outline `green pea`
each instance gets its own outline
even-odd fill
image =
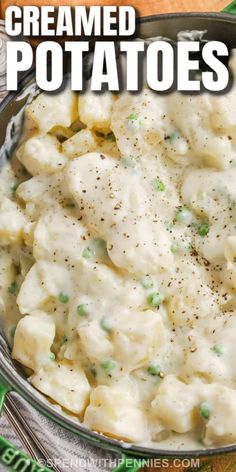
[[[15,294],[17,290],[17,284],[16,282],[12,282],[10,286],[8,286],[8,293],[13,294]]]
[[[111,323],[107,317],[103,317],[100,322],[100,325],[103,330],[110,334],[111,332],[112,334],[112,328]]]
[[[86,259],[90,259],[94,256],[94,252],[92,248],[88,247],[84,249],[82,253],[82,257],[84,257]]]
[[[222,347],[218,345],[214,345],[211,349],[218,357],[222,356],[224,352],[223,351]]]
[[[166,187],[163,181],[162,181],[158,179],[157,178],[154,182],[154,186],[155,190],[160,191],[158,192],[162,192],[165,191]]]
[[[190,224],[192,217],[191,211],[185,206],[184,206],[180,208],[176,214],[176,221],[180,222],[181,223]]]
[[[64,304],[68,303],[69,299],[69,297],[66,293],[62,292],[61,291],[58,297],[60,302]]]
[[[202,236],[200,237],[204,237],[208,234],[209,230],[209,225],[206,223],[201,224],[198,228],[198,235]]]
[[[147,300],[148,304],[154,307],[158,307],[162,304],[164,300],[164,296],[159,292],[154,292],[150,294],[149,294],[147,298]]]
[[[211,414],[211,408],[210,404],[206,401],[202,401],[199,406],[199,410],[202,417],[207,420],[210,418]]]
[[[100,364],[102,369],[106,371],[108,373],[109,373],[115,368],[116,364],[113,360],[109,359],[107,360],[105,360]]]
[[[136,113],[132,113],[126,118],[129,120],[135,120],[139,118],[139,115]]]
[[[87,304],[82,304],[78,305],[77,309],[77,313],[82,317],[84,317],[88,316],[89,313],[88,306]]]
[[[171,144],[175,143],[174,142],[178,137],[178,133],[176,131],[172,131],[174,132],[171,132],[168,138],[168,142]]]
[[[146,275],[142,280],[141,282],[143,287],[143,288],[148,289],[152,288],[154,284],[152,278],[148,275]]]
[[[160,365],[156,364],[152,364],[147,368],[147,372],[152,376],[158,376],[160,374],[161,370],[161,369]]]
[[[55,354],[53,353],[50,354],[50,359],[51,361],[55,361]]]

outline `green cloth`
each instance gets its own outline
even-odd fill
[[[223,9],[223,12],[230,13],[236,15],[236,0],[232,0],[234,1],[228,5],[228,6]]]

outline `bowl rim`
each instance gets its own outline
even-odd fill
[[[62,427],[72,432],[81,438],[93,444],[98,447],[138,458],[167,458],[171,459],[178,458],[201,458],[212,457],[236,452],[236,444],[229,445],[218,447],[183,450],[155,448],[140,445],[136,445],[119,440],[88,429],[82,424],[63,412],[63,410],[55,409],[45,396],[39,392],[32,386],[28,382],[7,359],[9,355],[9,347],[0,332],[0,374],[3,379],[10,387],[9,391],[16,392],[23,398],[33,407],[42,414],[58,424]],[[137,18],[137,23],[140,24],[164,20],[173,20],[179,18],[190,18],[216,20],[223,21],[227,23],[236,23],[236,17],[229,13],[213,12],[185,12],[183,13],[171,13],[151,15]],[[35,69],[33,66],[19,82],[19,87],[17,91],[8,93],[0,103],[0,119],[4,110],[13,103],[15,98],[21,94],[23,87],[27,85],[34,76]]]
[[[137,18],[137,22],[139,23],[143,23],[168,19],[188,18],[211,19],[220,20],[218,21],[223,20],[231,23],[232,22],[236,22],[236,14],[229,13],[224,11],[215,12],[211,11],[213,12],[189,12],[165,13],[143,16],[138,16]]]

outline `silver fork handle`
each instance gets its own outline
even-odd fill
[[[40,463],[49,464],[46,466],[50,468],[50,465],[53,461],[41,442],[37,437],[27,422],[26,422],[14,401],[8,393],[6,398],[3,411],[6,416],[8,421],[16,433],[20,440],[22,444],[33,459]],[[52,465],[54,472],[62,472],[60,468],[55,464]]]

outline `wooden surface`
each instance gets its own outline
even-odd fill
[[[157,13],[167,13],[184,11],[188,12],[193,11],[221,11],[231,0],[131,0],[127,1],[121,0],[110,0],[105,1],[99,0],[85,0],[81,2],[78,0],[0,0],[0,17],[4,18],[4,13],[7,6],[12,5],[58,5],[92,5],[133,5],[138,10],[140,15],[145,16]]]

